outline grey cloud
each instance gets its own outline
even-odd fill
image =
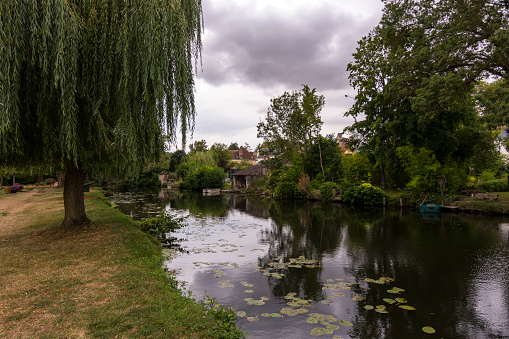
[[[262,88],[282,85],[292,89],[297,89],[304,83],[320,90],[348,88],[346,65],[350,62],[358,40],[373,27],[374,18],[360,18],[349,12],[341,12],[337,6],[326,5],[316,8],[304,8],[296,9],[291,13],[268,11],[262,13],[229,1],[224,3],[212,2],[204,3],[205,32],[204,39],[203,72],[197,76],[214,85],[219,85],[233,81],[257,86]]]

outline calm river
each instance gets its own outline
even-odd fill
[[[192,194],[161,191],[117,193],[114,202],[122,212],[137,220],[158,214],[165,210],[187,216],[186,226],[173,235],[180,239],[181,251],[177,251],[173,259],[165,263],[198,299],[209,296],[237,311],[239,328],[249,333],[249,338],[418,338],[509,338],[509,218],[453,214],[423,217],[415,211],[383,210],[360,210],[338,204],[302,203],[278,203],[258,198],[231,196],[204,197]]]

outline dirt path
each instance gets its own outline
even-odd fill
[[[63,189],[55,187],[42,187],[7,195],[3,194],[0,197],[0,237],[2,237],[20,232],[29,227],[38,216],[40,211],[46,211],[48,200],[41,202],[40,196],[54,196],[54,213],[63,213],[63,201],[62,197]],[[25,213],[29,211],[32,213]]]

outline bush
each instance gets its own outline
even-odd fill
[[[337,190],[339,189],[339,185],[333,182],[325,182],[319,186],[321,200],[327,201],[331,201],[334,196],[333,195],[333,190]]]
[[[274,198],[280,200],[295,200],[304,199],[305,197],[298,189],[298,187],[296,183],[289,181],[281,181],[279,185],[276,188],[274,192]]]
[[[342,200],[347,203],[349,202],[353,205],[381,205],[383,202],[383,197],[387,196],[383,190],[368,183],[364,183],[358,186],[354,186],[346,189],[342,195]]]
[[[501,180],[492,180],[479,184],[479,189],[488,191],[489,192],[505,192],[509,191],[509,188],[507,180],[503,179],[499,179]]]
[[[195,172],[189,173],[183,183],[179,184],[179,188],[191,190],[198,190],[206,188],[222,188],[224,184],[224,180],[226,176],[222,168],[216,167],[212,167],[204,165],[199,170]]]
[[[274,198],[281,200],[295,200],[304,199],[305,195],[299,191],[298,187],[298,183],[300,178],[302,174],[302,170],[297,166],[290,166],[282,169],[278,177],[278,183],[274,192]],[[269,181],[271,180],[269,177]]]

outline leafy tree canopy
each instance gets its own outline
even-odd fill
[[[258,123],[257,128],[258,132],[257,137],[262,138],[270,145],[272,149],[276,148],[280,152],[290,151],[291,152],[300,152],[301,148],[313,137],[316,137],[320,131],[322,123],[320,113],[325,103],[324,95],[316,95],[316,89],[310,89],[307,85],[303,85],[302,90],[290,93],[286,92],[279,97],[272,99],[264,122]]]
[[[396,151],[397,147],[409,145],[417,149],[424,148],[431,151],[440,163],[451,161],[465,162],[470,155],[480,150],[474,148],[466,149],[465,145],[476,146],[468,140],[482,140],[481,144],[490,150],[492,143],[484,141],[486,134],[478,118],[475,101],[472,94],[476,84],[489,76],[506,80],[509,75],[509,23],[508,19],[509,9],[507,3],[499,1],[425,0],[396,1],[387,0],[380,24],[361,40],[354,56],[355,61],[348,65],[351,83],[358,91],[354,105],[346,114],[358,119],[349,129],[371,154],[372,161],[380,170],[383,176],[397,176]]]
[[[116,171],[127,175],[137,173],[145,163],[153,161],[162,154],[164,135],[175,141],[175,131],[179,125],[184,142],[187,131],[193,128],[195,112],[194,99],[194,66],[201,52],[202,10],[200,0],[56,0],[52,1],[28,0],[1,0],[0,6],[0,165],[38,165],[57,170],[67,168],[64,201],[66,214],[63,226],[87,223],[82,201],[75,201],[82,192],[79,187],[83,179],[83,171]]]
[[[208,147],[206,143],[206,140],[202,139],[203,140],[196,141],[192,144],[189,146],[190,150],[190,153],[197,152],[206,152],[208,149]]]

